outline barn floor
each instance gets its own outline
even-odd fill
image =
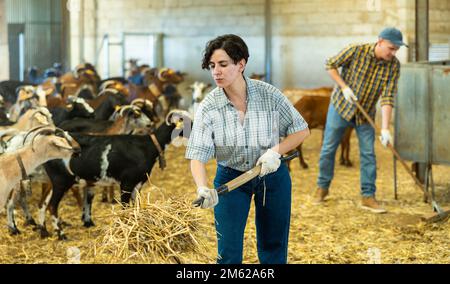
[[[439,224],[426,225],[420,222],[420,216],[431,213],[431,206],[422,202],[422,195],[414,186],[414,182],[398,162],[398,181],[399,199],[395,200],[393,194],[393,165],[391,153],[377,142],[376,146],[378,175],[377,184],[377,197],[388,210],[388,214],[376,215],[359,209],[359,164],[357,139],[354,133],[351,142],[351,158],[355,167],[349,168],[337,165],[329,199],[323,206],[311,205],[310,196],[316,187],[321,131],[313,131],[311,136],[304,145],[304,153],[310,168],[306,170],[300,169],[297,159],[292,163],[293,191],[292,212],[288,262],[293,263],[450,263],[450,220]],[[72,195],[68,194],[61,203],[60,215],[65,222],[69,223],[65,230],[69,237],[69,241],[58,241],[54,235],[46,240],[41,240],[32,228],[24,227],[21,209],[17,210],[18,226],[22,233],[18,236],[10,236],[7,231],[5,213],[0,214],[0,263],[68,263],[67,248],[76,247],[81,251],[81,263],[101,262],[94,254],[93,246],[95,239],[100,238],[111,212],[111,204],[100,203],[101,195],[99,190],[94,200],[93,212],[95,227],[88,229],[84,228],[80,220],[81,213]],[[166,153],[168,167],[164,172],[155,167],[150,178],[152,186],[143,189],[144,194],[151,188],[158,188],[160,193],[167,197],[195,199],[195,189],[189,169],[188,161],[184,159],[185,148],[170,146]],[[444,166],[434,166],[434,172],[438,201],[445,206],[450,206],[450,191],[449,168]],[[257,263],[254,217],[254,211],[252,207],[245,234],[244,263]],[[209,248],[207,262],[212,262],[216,254],[215,230],[207,231],[205,238]],[[202,210],[200,214],[204,215],[204,222],[213,226],[213,215],[211,210]],[[215,165],[211,161],[208,165],[208,173],[212,181]],[[37,196],[32,199],[32,209],[35,214],[36,205]],[[111,258],[108,262],[124,262],[124,260]],[[34,190],[36,196],[40,192]]]

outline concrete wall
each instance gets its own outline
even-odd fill
[[[429,19],[430,41],[432,43],[449,43],[450,39],[450,1],[446,0],[429,0],[430,11],[429,12]]]
[[[254,72],[261,73],[264,69],[264,0],[158,0],[103,0],[84,1],[84,60],[94,62],[103,35],[108,34],[112,43],[121,42],[123,32],[164,33],[164,65],[190,73],[187,81],[200,80],[211,82],[209,72],[200,69],[201,54],[206,42],[215,36],[226,33],[235,33],[244,37],[250,48],[250,56],[247,74]],[[402,30],[407,42],[414,42],[414,0],[272,0],[273,56],[273,83],[280,88],[291,87],[313,87],[332,84],[323,67],[324,60],[348,44],[356,42],[370,42],[375,41],[380,30],[386,26],[396,26]],[[447,42],[450,31],[450,5],[448,0],[430,0],[430,42]],[[77,15],[72,15],[72,66],[80,62]],[[121,50],[120,46],[111,46],[110,52],[111,64],[111,75],[121,75]],[[409,58],[407,48],[402,48],[398,54],[400,60],[405,63]],[[99,66],[103,66],[103,59],[98,58]]]
[[[0,0],[0,81],[5,80],[9,78],[9,59],[7,29],[7,23],[6,14],[5,0]]]

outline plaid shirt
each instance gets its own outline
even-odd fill
[[[232,105],[222,88],[216,88],[209,93],[201,103],[196,113],[185,156],[188,159],[198,160],[204,163],[214,157],[220,165],[242,171],[247,171],[254,167],[258,158],[268,149],[280,143],[280,138],[307,128],[307,124],[299,113],[282,93],[276,87],[261,81],[245,78],[247,85],[247,109],[243,123],[239,121],[238,111]]]
[[[394,57],[392,61],[379,60],[375,56],[375,44],[363,44],[361,45],[352,45],[346,48],[334,57],[329,58],[326,62],[326,69],[336,69],[342,66],[341,76],[346,84],[352,89],[359,102],[372,118],[375,118],[376,107],[376,103],[381,95],[381,106],[386,105],[394,106],[394,96],[397,92],[398,84],[398,80],[400,73],[400,64],[397,58]],[[339,114],[348,122],[355,116],[357,126],[367,121],[354,104],[347,102],[342,94],[340,87],[336,85],[332,94],[331,101]]]

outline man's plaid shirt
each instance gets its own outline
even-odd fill
[[[266,150],[280,143],[280,138],[307,128],[307,124],[299,113],[282,93],[276,87],[261,81],[245,78],[247,85],[247,109],[243,124],[240,123],[238,112],[233,106],[227,97],[223,89],[218,87],[211,91],[201,103],[196,113],[185,156],[188,159],[198,160],[204,163],[214,157],[220,165],[242,171],[247,171],[254,167],[258,159]]]
[[[397,58],[394,57],[392,61],[379,60],[375,56],[375,44],[363,44],[361,45],[352,45],[346,48],[334,57],[329,58],[326,62],[326,69],[337,69],[342,66],[341,76],[347,85],[351,88],[361,105],[369,114],[373,118],[375,117],[376,107],[376,103],[381,95],[381,106],[386,105],[394,106],[394,95],[396,95],[398,86],[398,80],[400,73],[400,64]],[[366,122],[365,118],[354,105],[346,101],[343,95],[340,87],[336,85],[332,93],[331,102],[339,113],[345,120],[350,121],[354,116],[356,119],[356,124],[359,125]]]

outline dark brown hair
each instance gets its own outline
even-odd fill
[[[210,59],[214,51],[218,49],[223,49],[233,61],[235,65],[244,58],[247,63],[249,57],[248,48],[246,44],[241,37],[233,34],[226,34],[218,37],[212,40],[207,43],[205,48],[202,63],[202,69],[210,69],[209,66]]]

